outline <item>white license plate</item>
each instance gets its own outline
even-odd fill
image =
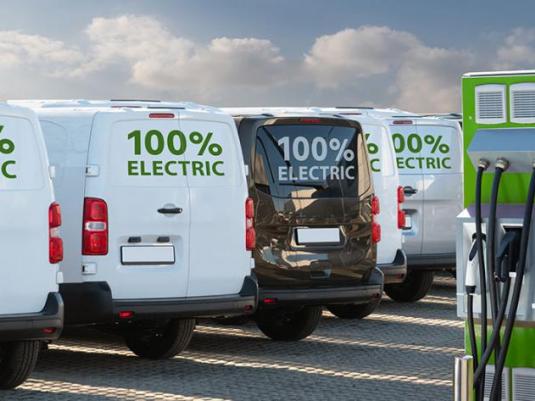
[[[297,244],[312,244],[335,243],[340,243],[340,232],[339,228],[297,228]]]
[[[170,245],[154,246],[121,246],[121,262],[125,265],[143,265],[152,264],[156,265],[165,264],[175,264],[175,255],[174,246]]]

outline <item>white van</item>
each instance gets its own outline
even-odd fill
[[[360,123],[366,138],[375,193],[379,197],[381,210],[377,218],[378,222],[381,227],[381,240],[377,245],[377,267],[383,272],[385,285],[390,284],[402,283],[406,278],[407,260],[402,246],[403,238],[402,231],[405,225],[404,201],[405,197],[400,181],[395,154],[388,126],[382,119],[368,116],[359,109],[328,107],[248,107],[244,108],[223,108],[224,111],[234,114],[247,112],[253,114],[274,113],[280,115],[285,113],[289,115],[299,113],[310,115],[336,116],[354,120]]]
[[[66,306],[65,324],[114,324],[123,335],[129,348],[137,355],[154,359],[172,357],[186,347],[194,329],[195,317],[254,313],[258,287],[251,275],[253,264],[251,256],[255,235],[252,225],[254,207],[248,198],[243,160],[235,125],[230,116],[215,109],[191,104],[129,101],[75,101],[29,101],[24,103],[34,108],[40,119],[51,160],[59,169],[55,182],[58,198],[64,206],[66,255],[62,268],[66,282],[60,287]]]
[[[463,181],[462,134],[461,127],[455,116],[422,116],[394,109],[371,109],[361,108],[361,112],[366,115],[383,120],[388,126],[396,154],[401,184],[404,188],[406,199],[404,206],[406,214],[406,222],[404,248],[407,254],[409,268],[407,278],[402,284],[385,286],[386,293],[395,300],[408,302],[415,301],[424,297],[432,285],[434,270],[453,270],[455,266],[455,218],[463,208]]]
[[[55,202],[51,179],[53,169],[49,169],[46,150],[38,120],[34,113],[25,108],[9,106],[0,103],[0,318],[0,390],[18,386],[31,374],[36,362],[41,342],[57,339],[63,326],[63,303],[58,291],[58,283],[62,281],[58,268],[63,252],[62,241],[58,234],[61,223],[60,206]]]

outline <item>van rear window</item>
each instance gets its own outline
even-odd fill
[[[257,131],[256,142],[256,152],[254,164],[254,177],[256,188],[275,197],[293,198],[357,197],[357,179],[358,175],[357,166],[357,131],[352,127],[325,125],[304,125],[268,125],[260,127]]]

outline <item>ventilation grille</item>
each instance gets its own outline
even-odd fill
[[[535,369],[516,368],[518,369],[513,369],[513,401],[531,401],[535,400]]]
[[[497,119],[504,119],[503,91],[490,91],[488,92],[482,92],[478,93],[477,99],[478,105],[478,119],[482,120]]]
[[[485,380],[484,401],[489,401],[494,377],[494,370],[495,370],[493,365],[488,365],[486,369]],[[510,401],[509,394],[509,382],[508,377],[509,373],[509,369],[505,368],[502,374],[502,378],[501,399],[503,401]]]
[[[535,90],[513,90],[512,93],[512,114],[514,119],[535,119]]]

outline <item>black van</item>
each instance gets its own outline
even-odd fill
[[[380,302],[383,288],[383,275],[376,267],[376,244],[380,239],[380,227],[374,220],[374,214],[379,212],[378,200],[375,196],[362,129],[358,122],[335,117],[279,117],[264,114],[235,116],[245,162],[248,167],[248,181],[249,195],[254,199],[255,211],[256,247],[253,252],[255,261],[254,271],[260,287],[259,306],[255,319],[260,330],[274,340],[299,340],[311,334],[317,326],[324,305],[335,311],[337,316],[351,318],[368,316]]]

